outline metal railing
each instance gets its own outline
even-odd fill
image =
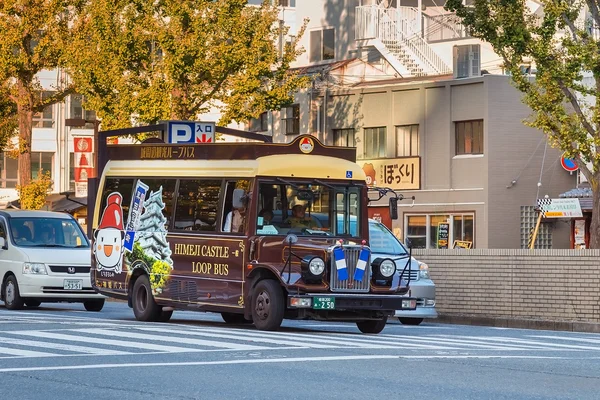
[[[432,16],[424,15],[424,35],[427,42],[432,42],[465,38],[469,38],[470,36],[465,26],[461,24],[460,19],[454,14],[442,14],[444,15]]]

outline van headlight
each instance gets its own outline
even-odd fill
[[[426,263],[420,262],[419,263],[419,274],[420,278],[425,279],[430,279],[430,276],[428,266]]]
[[[47,275],[47,272],[46,265],[42,263],[24,263],[23,266],[23,274],[32,274],[43,275]]]
[[[391,259],[387,258],[376,258],[372,263],[373,271],[376,280],[388,280],[393,276],[396,271],[396,266],[395,262]]]

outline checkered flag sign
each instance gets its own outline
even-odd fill
[[[537,205],[541,213],[543,218],[565,218],[582,217],[582,212],[580,207],[579,198],[563,198],[555,199],[547,198],[537,199]]]

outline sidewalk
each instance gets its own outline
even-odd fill
[[[596,322],[566,321],[561,321],[534,319],[525,319],[505,317],[486,317],[467,315],[457,315],[439,314],[438,318],[429,321],[434,322],[452,324],[470,325],[489,326],[511,328],[533,329],[593,333],[600,333],[600,323]]]

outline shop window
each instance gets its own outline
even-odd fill
[[[483,120],[474,120],[470,121],[461,121],[455,122],[455,155],[479,154],[483,154]]]
[[[414,125],[396,126],[396,157],[415,156],[419,156],[419,125],[418,124]]]
[[[460,214],[431,214],[409,215],[405,216],[405,223],[406,237],[411,239],[413,248],[427,248],[431,249],[440,248],[452,248],[455,240],[471,242],[471,248],[474,248],[474,214],[470,213]],[[440,224],[446,225],[441,228]]]
[[[179,187],[176,205],[174,226],[176,230],[187,230],[211,232],[216,230],[217,213],[219,202],[219,196],[222,185],[222,180],[199,180],[183,179],[179,181]]]
[[[349,129],[334,129],[333,132],[334,146],[349,147],[356,147],[355,134],[355,130],[351,128]]]
[[[310,62],[317,62],[327,60],[335,59],[335,30],[331,28],[329,29],[315,30],[310,32]]]
[[[14,158],[9,157],[6,153],[0,153],[0,188],[16,188],[18,181],[18,160]]]
[[[364,128],[364,159],[385,158],[386,156],[386,142],[387,138],[386,131],[386,127],[377,127],[373,128]]]

